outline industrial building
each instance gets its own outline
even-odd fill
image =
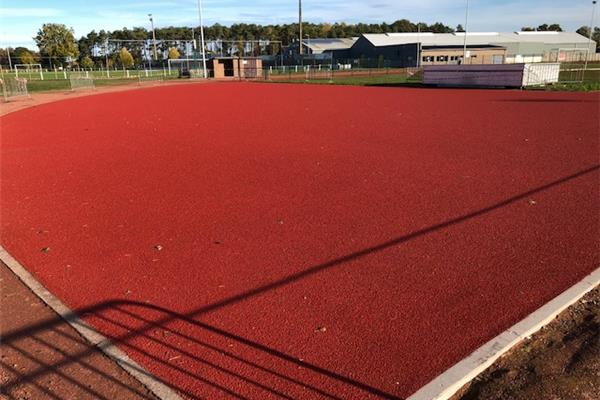
[[[332,55],[334,59],[343,59],[352,57],[350,51],[352,47],[358,39],[357,37],[353,38],[344,38],[308,39],[303,42],[304,52],[306,54],[322,54],[327,53]]]
[[[368,63],[364,66],[397,67],[414,67],[424,65],[463,64],[494,64],[532,62],[580,61],[585,59],[589,47],[594,59],[600,57],[595,54],[596,43],[589,44],[589,39],[577,33],[565,32],[514,32],[502,33],[498,32],[438,33],[423,32],[425,33],[403,33],[363,34],[359,38],[347,39],[314,39],[303,41],[308,54],[328,54],[336,62]],[[466,43],[466,59],[464,49]]]
[[[299,54],[299,49],[298,42],[294,42],[289,45],[285,53],[285,61],[289,64],[330,64],[336,60],[346,60],[351,58],[350,50],[358,38],[323,38],[307,39],[302,42],[302,55]]]

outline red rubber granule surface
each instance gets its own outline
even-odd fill
[[[468,354],[575,283],[599,266],[600,235],[599,142],[600,103],[598,94],[463,90],[445,90],[230,83],[161,87],[84,97],[34,107],[1,117],[1,244],[50,290],[145,367],[189,398],[405,398]]]

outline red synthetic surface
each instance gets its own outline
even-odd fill
[[[406,396],[598,267],[600,246],[598,144],[600,104],[597,94],[462,90],[425,90],[323,86],[228,83],[154,88],[80,98],[39,106],[2,117],[2,232],[1,243],[53,292],[155,374],[190,397],[209,398],[353,398]]]

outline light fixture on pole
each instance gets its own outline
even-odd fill
[[[595,0],[593,1],[592,2],[592,13],[590,26],[589,31],[589,37],[588,48],[586,53],[586,57],[585,61],[583,74],[582,78],[582,82],[584,80],[589,58],[589,54],[592,49],[592,45],[593,41],[592,40],[594,28],[594,20],[595,12],[597,1]],[[595,48],[594,51],[595,53]]]
[[[466,60],[467,56],[467,43],[468,23],[469,2],[469,0],[466,0],[465,22],[464,33],[464,38],[463,59],[463,64]]]
[[[200,33],[202,58],[203,66],[203,76],[206,80],[207,77],[206,62],[205,48],[204,33],[203,26],[202,5],[201,0],[198,0],[198,9],[199,17],[200,29]]]
[[[152,32],[153,42],[153,52],[154,60],[157,60],[157,53],[156,40],[155,31],[154,27],[152,14],[148,14],[149,20],[150,18]]]

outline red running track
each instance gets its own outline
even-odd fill
[[[462,90],[443,90],[230,83],[160,87],[84,97],[31,108],[2,117],[2,244],[47,287],[144,366],[190,398],[401,398],[409,395],[478,347],[584,277],[599,265],[599,98],[597,94]]]

